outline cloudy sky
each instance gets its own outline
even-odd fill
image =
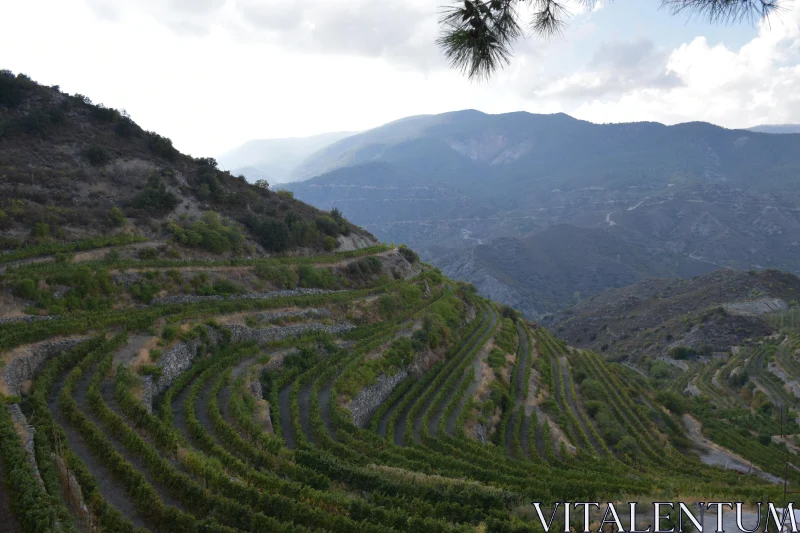
[[[794,5],[785,0],[786,10],[769,24],[716,26],[659,11],[657,0],[616,0],[590,12],[576,12],[563,35],[546,41],[534,37],[518,44],[512,65],[488,83],[476,84],[449,70],[434,43],[437,33],[437,13],[444,0],[24,0],[0,5],[0,67],[27,74],[40,83],[59,85],[64,92],[85,94],[96,102],[127,110],[140,125],[172,138],[178,148],[195,156],[218,155],[250,139],[304,136],[323,132],[366,129],[405,116],[470,108],[492,113],[522,110],[546,113],[561,111],[594,122],[650,120],[671,124],[702,119],[728,127],[744,127],[762,123],[800,123],[800,0]]]

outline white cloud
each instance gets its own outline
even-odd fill
[[[591,94],[604,79],[604,71],[589,69],[551,82],[538,96],[561,100],[583,89],[584,101],[568,110],[577,117],[598,122],[613,122],[643,120],[656,120],[668,123],[703,120],[731,127],[745,127],[760,123],[800,122],[800,44],[800,2],[789,6],[781,16],[760,24],[757,36],[737,50],[718,44],[712,47],[702,35],[670,52],[659,65],[661,74],[673,76],[682,82],[677,86],[657,87],[643,81],[637,86],[627,87],[621,95]]]
[[[800,34],[797,8],[738,50],[709,45],[702,36],[670,51],[653,42],[612,43],[586,51],[596,32],[595,12],[575,16],[564,35],[545,41],[533,37],[519,43],[513,63],[488,84],[475,84],[446,69],[435,45],[438,6],[445,0],[412,0],[404,4],[368,0],[27,0],[0,4],[0,67],[30,74],[35,80],[91,96],[94,101],[128,110],[141,126],[169,136],[180,149],[199,156],[219,154],[250,139],[309,135],[329,131],[366,129],[408,115],[472,108],[494,113],[524,109],[535,112],[566,112],[594,121],[657,120],[667,122],[706,120],[738,127],[758,122],[800,122],[800,103],[795,89],[800,85]],[[621,0],[604,9],[621,8]]]

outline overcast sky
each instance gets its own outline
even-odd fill
[[[591,12],[577,13],[562,36],[545,41],[533,37],[519,43],[513,63],[489,83],[476,84],[449,70],[434,43],[437,33],[437,13],[444,0],[7,0],[0,5],[0,67],[27,74],[42,84],[58,84],[64,92],[86,94],[95,102],[126,110],[142,126],[170,137],[178,148],[195,156],[218,155],[250,139],[302,136],[331,131],[364,130],[404,116],[471,108],[493,113],[522,110],[546,113],[561,111],[594,122],[649,120],[669,123],[703,120],[729,127],[744,127],[762,123],[800,123],[800,5],[787,4],[784,13],[768,25],[712,26],[658,10],[658,0],[615,0]]]

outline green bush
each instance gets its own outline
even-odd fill
[[[159,176],[151,176],[148,180],[146,187],[139,193],[135,196],[131,202],[132,207],[148,213],[160,215],[166,214],[172,211],[179,203],[178,198],[168,190]]]
[[[419,261],[419,257],[417,253],[412,250],[405,245],[401,245],[397,248],[399,252],[408,262],[413,264]]]
[[[320,232],[332,237],[336,237],[339,233],[339,227],[336,221],[332,218],[328,216],[320,216],[315,219],[315,223]]]
[[[279,288],[288,289],[295,289],[299,280],[297,272],[287,265],[273,266],[267,265],[262,263],[256,266],[255,272],[258,277],[274,285]]]
[[[126,221],[126,218],[123,213],[117,206],[113,206],[109,213],[109,219],[112,225],[119,227],[124,225]]]
[[[297,270],[298,276],[298,283],[300,287],[309,288],[314,288],[329,289],[337,285],[337,280],[332,271],[328,268],[321,267],[317,268],[311,265],[300,265]]]
[[[236,223],[232,221],[223,222],[216,212],[207,212],[202,215],[201,220],[192,223],[169,221],[168,227],[172,234],[175,241],[185,246],[196,247],[213,253],[240,252],[245,243],[245,239],[241,227]]]
[[[151,247],[141,249],[138,253],[138,257],[143,260],[152,260],[158,258],[158,252],[157,248]]]
[[[15,292],[18,297],[25,299],[30,299],[34,298],[37,294],[37,282],[32,279],[27,278],[21,280],[16,284],[15,288]]]
[[[97,146],[93,146],[86,149],[82,154],[89,164],[93,166],[103,166],[109,163],[112,159],[110,153],[105,148]]]
[[[152,376],[157,379],[161,376],[163,371],[162,368],[156,365],[142,365],[138,367],[137,371],[140,375],[145,376]]]

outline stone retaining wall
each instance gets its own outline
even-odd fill
[[[226,296],[218,295],[201,296],[195,295],[173,295],[155,298],[152,300],[151,304],[187,304],[208,301],[228,301],[254,299],[268,299],[295,296],[328,294],[336,291],[311,288],[296,288],[298,289],[269,291],[258,293],[250,293]]]
[[[22,384],[26,381],[31,380],[46,360],[57,354],[70,349],[85,339],[74,339],[76,340],[48,341],[40,343],[31,347],[29,353],[11,360],[2,371],[2,376],[7,386],[10,395],[19,395]]]
[[[354,399],[345,407],[351,412],[354,424],[360,427],[364,427],[369,418],[388,397],[397,385],[405,379],[409,374],[405,369],[396,374],[389,376],[383,374],[379,376],[376,383],[361,390],[355,399]]]
[[[8,406],[11,413],[12,421],[23,430],[23,435],[20,435],[24,449],[26,450],[28,458],[28,462],[32,467],[39,482],[44,489],[44,485],[39,471],[35,456],[35,446],[34,442],[35,428],[29,424],[26,418],[22,412],[18,404],[12,404]]]

